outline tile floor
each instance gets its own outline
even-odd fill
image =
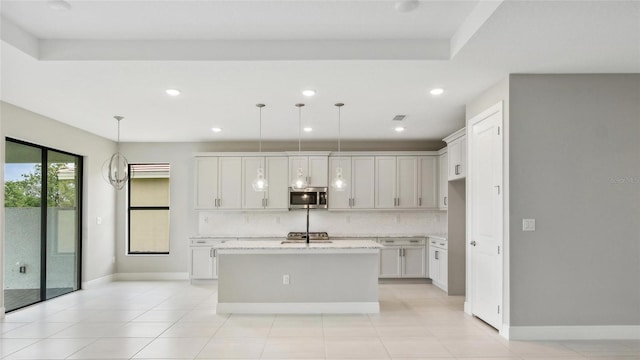
[[[522,342],[508,341],[500,337],[495,330],[462,312],[462,297],[447,297],[443,292],[429,284],[408,284],[388,283],[380,284],[381,314],[371,315],[219,315],[215,314],[216,284],[191,285],[187,282],[116,282],[96,288],[77,292],[8,314],[0,323],[0,359],[298,359],[500,359],[560,359],[565,360],[590,358],[609,359],[640,359],[640,341],[594,341]]]

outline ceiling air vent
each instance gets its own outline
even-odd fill
[[[396,121],[401,121],[405,119],[406,115],[397,115],[391,120]]]

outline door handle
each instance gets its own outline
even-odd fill
[[[470,244],[471,245],[475,247],[477,245],[476,241],[471,241]]]

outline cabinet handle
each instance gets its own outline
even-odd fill
[[[400,198],[397,198],[397,206],[400,206]]]
[[[417,243],[420,241],[418,240],[410,240],[411,243]]]
[[[422,206],[422,199],[420,196],[418,199],[418,206]]]
[[[393,243],[396,241],[392,240],[385,240],[385,243]]]
[[[195,241],[200,244],[204,244],[206,242],[202,240],[197,240],[199,241]]]
[[[265,207],[268,207],[269,205],[269,201],[268,200],[270,199],[266,198],[265,201]]]
[[[210,248],[210,257],[213,257],[213,248]]]
[[[455,165],[455,175],[460,175],[459,169],[460,165],[458,164],[459,165]]]
[[[217,256],[217,250],[215,249],[213,249],[213,257],[216,258]]]
[[[435,259],[438,260],[439,258],[439,251],[436,250],[435,253]]]
[[[307,176],[306,179],[307,184],[310,185],[311,183],[311,177],[309,176]]]
[[[401,247],[399,250],[399,256],[402,257],[403,257],[404,253],[403,255],[403,250]]]
[[[444,204],[445,206],[449,204],[446,203],[448,202],[448,198],[446,195],[444,198]]]
[[[355,207],[355,198],[351,198],[351,206],[354,207]]]
[[[446,245],[444,243],[440,243],[441,247],[442,246]]]

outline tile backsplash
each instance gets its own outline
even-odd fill
[[[447,211],[384,211],[332,212],[325,210],[310,210],[310,231],[326,231],[331,236],[355,236],[368,235],[381,236],[412,235],[447,233]],[[199,212],[198,227],[198,235],[234,236],[285,236],[290,231],[306,231],[306,210],[293,210],[280,212],[206,211]]]

